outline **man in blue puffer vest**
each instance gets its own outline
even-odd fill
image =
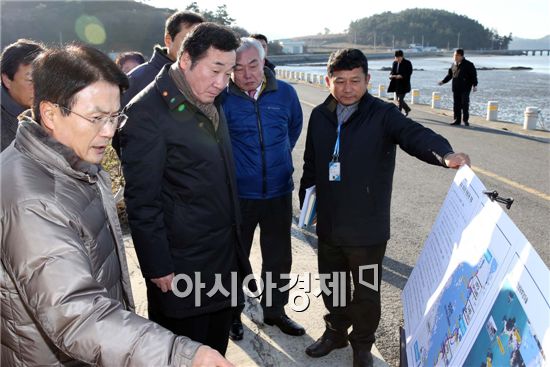
[[[301,132],[303,120],[302,111],[296,92],[293,87],[286,83],[278,80],[270,69],[264,67],[265,53],[259,41],[252,38],[241,38],[241,45],[237,50],[236,65],[228,87],[221,96],[231,138],[242,214],[242,232],[245,249],[250,253],[254,232],[258,224],[261,230],[260,243],[262,254],[262,279],[266,285],[266,274],[271,274],[273,285],[277,287],[271,291],[272,299],[268,299],[264,293],[261,302],[264,313],[264,323],[279,327],[284,333],[297,336],[305,334],[304,328],[292,320],[285,314],[284,307],[288,302],[288,291],[282,292],[278,290],[289,281],[281,279],[281,274],[290,274],[292,259],[290,234],[292,210],[292,193],[294,186],[292,179],[293,167],[291,152],[295,145]],[[230,335],[233,340],[241,340],[243,336],[243,328],[240,319],[241,309],[235,313]]]

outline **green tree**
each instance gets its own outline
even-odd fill
[[[355,41],[360,44],[373,45],[374,43],[388,47],[406,47],[412,43],[443,48],[449,47],[453,48],[458,47],[470,49],[506,49],[511,39],[511,35],[502,37],[494,30],[490,30],[482,26],[479,22],[464,16],[441,10],[429,9],[409,9],[398,13],[386,12],[351,22],[348,31],[348,38],[351,42]]]
[[[208,9],[201,10],[198,5],[198,4],[195,0],[184,9],[198,13],[199,13],[204,17],[206,21],[217,23],[225,26],[229,26],[236,20],[230,17],[225,4],[221,5],[217,7],[216,11],[206,10]]]

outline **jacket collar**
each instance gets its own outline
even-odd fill
[[[7,89],[3,86],[1,88],[1,102],[2,108],[14,117],[16,117],[20,114],[26,110],[27,109],[21,106],[12,98]]]
[[[29,156],[35,160],[49,166],[57,169],[74,178],[93,183],[97,182],[101,166],[87,162],[78,157],[72,149],[62,144],[50,135],[47,132],[42,126],[32,119],[32,110],[27,110],[21,116],[15,142],[16,149]]]
[[[158,46],[154,47],[154,51],[149,63],[153,66],[158,70],[162,69],[166,64],[173,64],[171,63],[175,62],[168,57],[168,52],[167,48]]]
[[[337,121],[336,110],[338,103],[336,99],[330,94],[321,105],[321,112],[326,115],[333,124],[337,127]],[[350,117],[344,124],[346,124],[353,119],[356,115],[361,114],[361,115],[369,109],[371,104],[374,102],[374,98],[367,91],[364,96],[360,99],[357,111],[353,113]]]
[[[265,84],[264,88],[261,90],[260,95],[264,93],[276,91],[278,90],[277,80],[272,70],[265,66],[264,65],[264,70]],[[235,95],[243,96],[251,98],[235,84],[231,78],[227,88],[228,93]]]

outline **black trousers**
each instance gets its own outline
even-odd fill
[[[149,308],[149,319],[155,322],[176,334],[189,337],[193,340],[209,346],[224,356],[227,349],[230,329],[234,308],[226,308],[215,312],[184,318],[174,318],[168,317],[160,313],[153,311]]]
[[[469,102],[470,90],[465,92],[453,92],[453,102],[454,122],[460,123],[461,121],[468,122],[469,118]]]
[[[403,94],[397,93],[396,92],[396,96],[398,101],[398,105],[399,111],[402,111],[403,108],[407,113],[411,110],[409,106],[407,104],[404,99],[405,99],[406,93],[401,93]]]
[[[272,318],[284,314],[284,307],[288,302],[289,291],[281,292],[277,289],[289,283],[288,279],[281,279],[281,274],[290,274],[292,259],[291,243],[292,195],[288,194],[277,198],[261,200],[244,199],[240,200],[242,216],[242,234],[243,244],[249,257],[256,227],[260,225],[260,243],[262,258],[262,265],[261,276],[264,283],[264,292],[260,302],[264,312],[264,317]],[[271,290],[267,290],[266,278],[268,273],[271,274],[271,282],[276,288]],[[243,307],[234,315],[239,317]]]
[[[318,262],[320,274],[332,274],[336,272],[345,275],[344,283],[346,289],[332,287],[333,292],[330,296],[323,292],[323,301],[329,313],[324,318],[328,329],[347,335],[347,330],[351,325],[353,329],[349,335],[349,339],[354,349],[359,350],[370,350],[375,341],[375,335],[381,316],[381,303],[380,290],[382,274],[382,261],[385,255],[386,243],[373,246],[358,247],[340,246],[336,244],[319,240],[318,245]],[[345,305],[336,304],[336,298],[346,300]],[[365,285],[365,282],[373,287],[377,286],[376,290]],[[351,280],[353,280],[353,296],[351,292]],[[372,267],[377,267],[377,277]],[[364,266],[371,266],[370,268],[359,270]],[[340,285],[343,283],[339,281],[335,283]]]

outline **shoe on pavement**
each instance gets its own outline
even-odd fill
[[[233,320],[229,334],[229,338],[234,341],[238,341],[243,339],[243,336],[244,332],[242,323],[240,319],[241,318]]]
[[[287,315],[284,313],[276,317],[264,317],[264,323],[271,326],[276,326],[284,333],[288,335],[297,336],[301,336],[305,334],[305,329],[301,325],[290,319]]]
[[[374,363],[373,361],[373,357],[371,351],[367,350],[355,350],[354,348],[353,355],[353,367],[373,367]]]
[[[464,120],[464,125],[468,127],[469,126],[470,126],[469,122],[465,121]]]
[[[455,121],[449,125],[455,125],[453,126],[460,125],[460,121]]]
[[[305,353],[309,356],[315,358],[323,357],[327,355],[334,350],[337,349],[346,347],[348,343],[347,333],[340,333],[327,329],[319,339],[314,343],[306,348]]]

